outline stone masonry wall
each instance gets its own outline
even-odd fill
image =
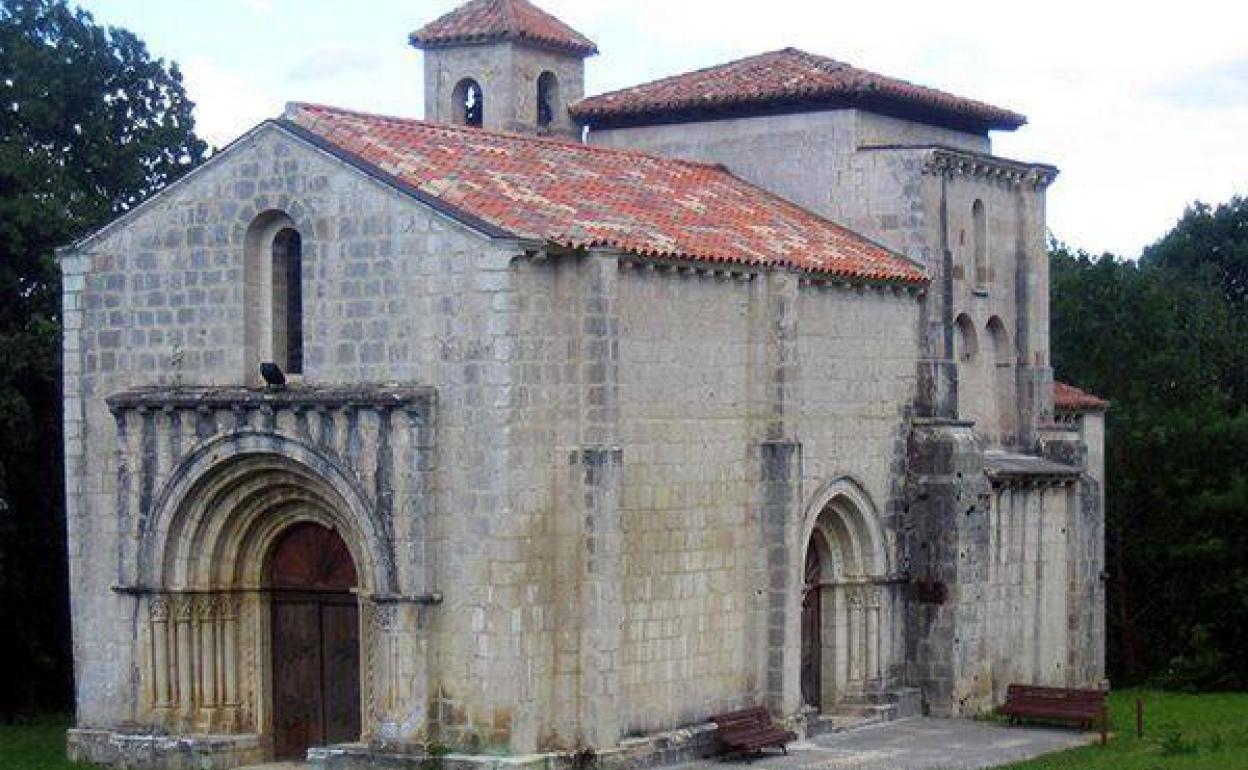
[[[853,228],[864,207],[873,206],[872,191],[883,192],[891,199],[913,197],[916,192],[863,173],[853,159],[863,145],[940,144],[984,152],[990,150],[987,138],[891,118],[851,109],[836,109],[801,113],[639,127],[592,130],[589,137],[590,144],[640,150],[692,160],[722,164],[742,178],[778,194],[810,210]],[[873,230],[860,231],[874,237]]]
[[[755,517],[758,473],[753,445],[763,437],[766,381],[760,379],[768,316],[761,299],[762,279],[638,268],[621,274],[621,441],[624,458],[626,731],[655,730],[704,719],[707,713],[757,702],[766,689],[765,628],[757,625],[767,578],[758,556],[783,544],[790,558],[802,559],[806,543],[799,543],[807,499],[823,483],[843,476],[859,481],[895,530],[901,465],[904,459],[905,407],[914,396],[917,301],[905,292],[807,284],[797,294],[790,424],[802,451],[796,505],[780,543],[766,543]]]
[[[754,473],[746,455],[750,444],[751,279],[747,273],[736,277],[640,266],[621,273],[620,299],[621,443],[624,454],[622,513],[625,539],[622,585],[626,609],[623,653],[624,731],[640,733],[703,721],[708,714],[743,705],[760,684],[753,674],[748,624],[758,578],[755,555],[760,547],[756,528],[750,525]]]
[[[514,696],[506,660],[489,655],[489,635],[478,624],[492,603],[490,559],[473,558],[496,546],[489,535],[499,516],[498,501],[506,498],[505,460],[494,439],[506,423],[508,333],[496,317],[506,309],[495,304],[510,280],[509,253],[271,127],[264,127],[141,210],[66,256],[66,409],[71,580],[79,724],[105,728],[143,720],[135,687],[136,599],[109,590],[118,581],[116,423],[103,402],[106,396],[139,385],[239,386],[247,380],[243,367],[243,234],[254,216],[269,208],[286,210],[304,235],[305,384],[404,382],[435,386],[439,403],[437,513],[429,542],[413,542],[398,551],[401,592],[442,591],[446,603],[428,614],[438,679],[432,704],[453,725],[489,680],[489,704],[506,703]],[[411,740],[425,737],[424,696],[416,716],[388,726],[388,739]],[[493,724],[492,714],[472,714],[477,723]]]

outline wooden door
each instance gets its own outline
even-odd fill
[[[270,581],[272,592],[272,696],[275,757],[282,759],[304,757],[309,747],[360,739],[359,622],[357,601],[349,589],[356,585],[356,573],[349,553],[338,534],[314,524],[300,524],[291,528],[276,545],[270,565]]]
[[[801,654],[800,687],[803,704],[822,708],[821,686],[821,660],[822,656],[821,639],[820,577],[821,569],[818,552],[813,540],[808,548],[806,557],[801,616]]]

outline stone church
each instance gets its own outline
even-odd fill
[[[212,769],[304,755],[322,767],[415,766],[434,747],[444,763],[633,764],[678,760],[710,745],[709,715],[759,703],[803,734],[903,714],[974,715],[994,706],[1011,682],[1098,687],[1103,679],[1103,414],[1108,404],[1051,378],[1045,199],[1055,168],[993,156],[990,133],[1021,128],[1023,115],[790,48],[587,98],[583,70],[596,45],[526,0],[474,0],[409,36],[425,58],[425,121],[294,103],[131,212],[64,250],[64,416],[77,711],[70,755],[116,766]]]

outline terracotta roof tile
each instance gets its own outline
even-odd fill
[[[931,120],[979,130],[1017,128],[1026,122],[1025,116],[994,106],[853,67],[845,63],[792,48],[786,48],[584,99],[571,106],[573,117],[594,125],[622,122],[645,122],[642,118],[670,118],[713,111],[730,114],[740,114],[763,109],[804,105],[856,105],[879,108],[889,105],[920,113]]]
[[[1110,406],[1110,402],[1088,393],[1074,386],[1055,381],[1053,387],[1055,409],[1065,411],[1104,411]]]
[[[558,140],[431,124],[421,121],[365,114],[318,105],[291,104],[283,123],[378,176],[382,176],[486,232],[576,248],[607,247],[646,256],[789,267],[811,272],[883,282],[918,284],[927,280],[920,267],[884,247],[733,176],[721,167]]]
[[[419,48],[436,48],[445,46],[513,40],[565,51],[583,56],[597,54],[597,47],[593,42],[561,21],[525,0],[472,0],[412,33],[409,37],[411,44]]]

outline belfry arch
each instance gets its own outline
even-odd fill
[[[874,506],[863,489],[853,480],[842,477],[822,485],[807,507],[801,539],[801,573],[796,583],[801,589],[801,668],[799,676],[803,704],[827,712],[849,699],[882,689],[888,685],[892,606],[891,576],[885,541]]]

